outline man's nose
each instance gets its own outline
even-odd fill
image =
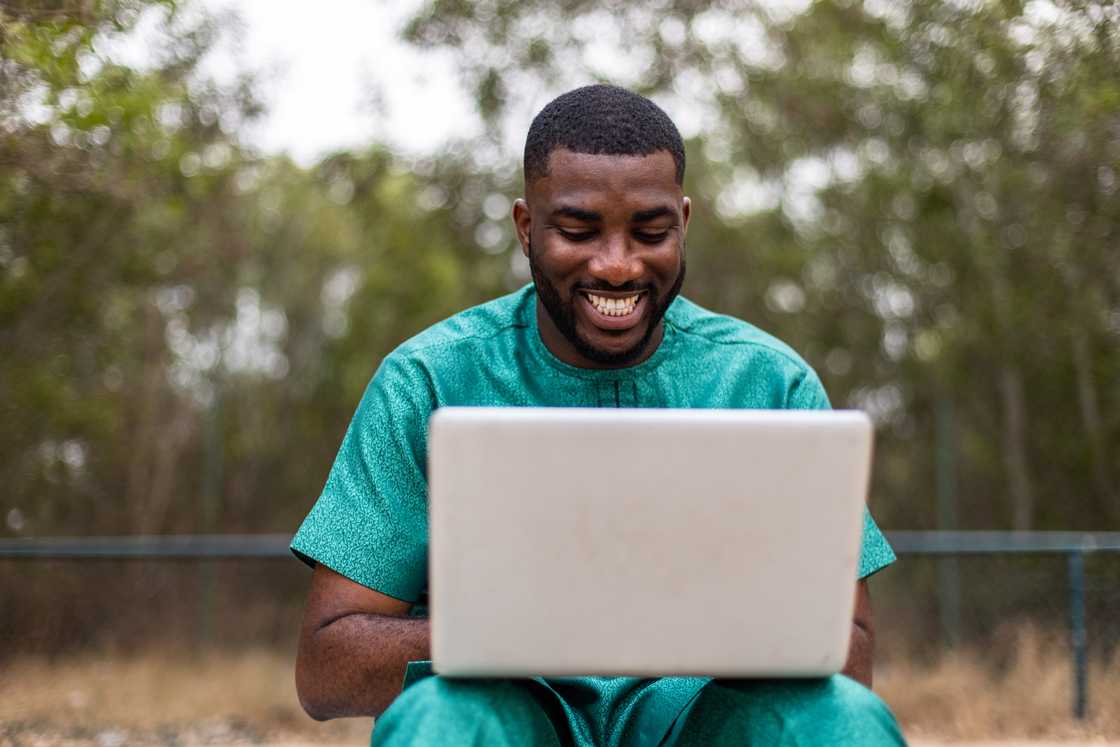
[[[604,243],[589,264],[589,271],[592,276],[614,286],[620,286],[640,278],[642,273],[642,263],[637,253],[632,251],[627,236],[610,236]]]

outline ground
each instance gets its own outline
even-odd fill
[[[141,652],[106,652],[59,659],[27,658],[2,663],[0,682],[0,747],[86,747],[239,745],[353,747],[368,744],[370,720],[357,718],[317,724],[300,711],[293,686],[293,651],[268,649],[196,653],[155,648]],[[1057,639],[1025,628],[1016,644],[1016,657],[997,665],[979,666],[980,652],[960,651],[923,664],[888,656],[876,674],[876,689],[891,706],[913,747],[968,745],[972,747],[1047,747],[1073,745],[1120,747],[1120,684],[1120,654],[1096,660],[1090,672],[1090,717],[1081,723],[1070,716],[1070,671],[1066,647]]]

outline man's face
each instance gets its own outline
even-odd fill
[[[684,238],[691,206],[675,179],[675,161],[666,150],[646,156],[591,155],[560,149],[550,155],[548,175],[528,184],[526,199],[515,202],[513,216],[545,314],[538,313],[542,339],[557,357],[573,365],[591,368],[627,366],[645,360],[656,348],[662,338],[662,317],[680,289],[684,276]]]

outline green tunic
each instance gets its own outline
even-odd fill
[[[529,287],[456,315],[411,338],[385,358],[366,391],[350,425],[322,493],[292,541],[292,551],[308,563],[320,562],[358,583],[416,605],[414,612],[421,615],[426,599],[428,532],[426,470],[428,417],[440,406],[527,406],[798,409],[827,409],[830,403],[816,374],[790,347],[745,322],[708,311],[679,296],[665,314],[663,340],[651,357],[634,367],[612,370],[579,369],[560,361],[543,345],[537,329],[535,289]],[[668,678],[656,682],[634,678],[581,678],[543,679],[540,684],[559,697],[575,738],[603,745],[634,720],[648,722],[642,731],[666,729],[707,683],[707,678]],[[859,570],[864,578],[894,561],[894,553],[867,512]]]

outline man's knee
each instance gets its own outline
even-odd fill
[[[379,724],[402,724],[415,720],[452,723],[462,721],[477,722],[497,717],[503,709],[516,708],[521,694],[511,683],[499,681],[457,680],[435,676],[430,676],[411,685],[394,700],[390,707],[378,720]]]
[[[527,688],[521,683],[504,680],[460,680],[431,676],[409,686],[376,721],[372,739],[374,745],[409,744],[491,744],[516,743],[520,737],[551,729],[546,716]]]
[[[883,700],[869,688],[858,682],[844,675],[836,675],[824,681],[825,692],[823,696],[833,703],[837,709],[854,717],[862,718],[869,717],[887,717],[893,721],[893,716]]]
[[[868,689],[843,675],[828,678],[807,680],[718,680],[711,683],[700,696],[683,727],[679,744],[760,745],[792,744],[801,745],[830,744],[874,747],[905,744],[894,718],[882,700]]]
[[[487,711],[489,706],[495,701],[504,698],[516,698],[517,691],[510,683],[503,681],[469,680],[458,680],[435,676],[429,676],[409,686],[392,704],[392,708],[410,711],[420,711],[426,714],[443,713],[457,715],[463,712],[477,713]]]
[[[895,718],[883,701],[867,687],[843,675],[836,675],[825,679],[776,683],[773,687],[777,690],[769,700],[788,731],[795,733],[802,738],[794,742],[810,744],[818,743],[864,745],[905,745]]]

